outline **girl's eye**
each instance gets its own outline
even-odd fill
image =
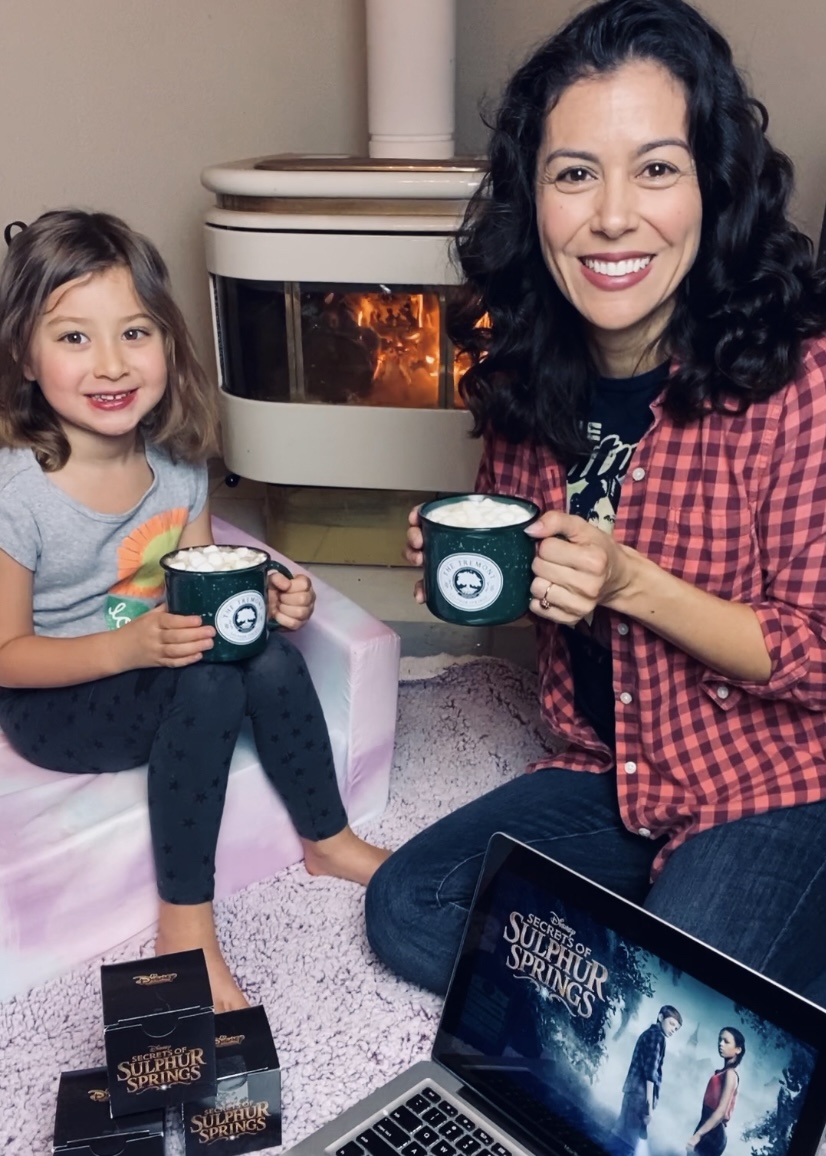
[[[127,330],[124,334],[124,338],[128,341],[134,341],[146,336],[150,333],[147,329],[134,327]]]
[[[82,333],[76,331],[72,331],[61,336],[59,341],[71,345],[81,345],[86,339]]]

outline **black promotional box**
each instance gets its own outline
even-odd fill
[[[212,1156],[229,1156],[281,1145],[281,1076],[277,1053],[264,1008],[257,1006],[215,1015],[215,1036],[217,1084],[216,1094],[183,1104],[182,1115],[187,1156],[207,1152]]]
[[[199,949],[101,967],[101,977],[105,1047],[111,1112],[113,1117],[174,1105],[201,1095],[212,1095],[215,1091],[214,1011],[203,951]]]
[[[164,1113],[161,1109],[112,1119],[106,1069],[101,1067],[61,1073],[58,1091],[54,1130],[53,1149],[55,1156],[98,1156],[101,1152],[111,1156],[164,1156]]]

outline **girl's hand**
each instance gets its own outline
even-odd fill
[[[287,630],[296,630],[306,623],[313,613],[316,600],[316,596],[309,578],[305,575],[298,575],[291,579],[277,571],[270,571],[268,577],[268,617]]]
[[[199,661],[204,651],[212,649],[215,630],[212,626],[204,626],[199,615],[188,616],[171,614],[163,604],[134,619],[114,633],[113,638],[117,645],[124,648],[125,670],[152,667],[182,667]]]
[[[407,532],[405,549],[403,553],[404,558],[413,566],[419,567],[423,566],[423,537],[420,525],[419,512],[421,504],[411,510],[408,518],[409,526]],[[419,578],[414,585],[414,598],[418,603],[423,604],[425,600],[423,581]]]
[[[534,578],[530,587],[532,598],[530,609],[536,615],[558,623],[573,625],[591,615],[597,606],[607,604],[623,590],[630,580],[635,554],[607,533],[577,516],[557,511],[548,511],[527,529],[526,533],[540,540],[533,566]]]
[[[693,1152],[695,1149],[697,1144],[701,1138],[701,1137],[698,1133],[694,1133],[687,1142],[686,1147],[687,1152]]]

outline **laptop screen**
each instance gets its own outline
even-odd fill
[[[719,1156],[725,1147],[726,1156],[809,1156],[816,1151],[826,1115],[826,1012],[506,836],[493,836],[434,1044],[433,1058],[451,1071],[522,1141],[538,1151],[604,1153],[613,1156]]]

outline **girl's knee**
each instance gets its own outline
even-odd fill
[[[271,632],[265,651],[246,662],[246,676],[248,685],[255,687],[260,685],[277,686],[283,685],[300,687],[311,683],[310,676],[303,656],[293,643],[280,632]]]
[[[174,694],[175,707],[197,705],[199,710],[216,710],[222,714],[243,714],[245,710],[245,689],[243,676],[237,665],[232,663],[210,663],[198,662],[186,667],[178,668]]]

